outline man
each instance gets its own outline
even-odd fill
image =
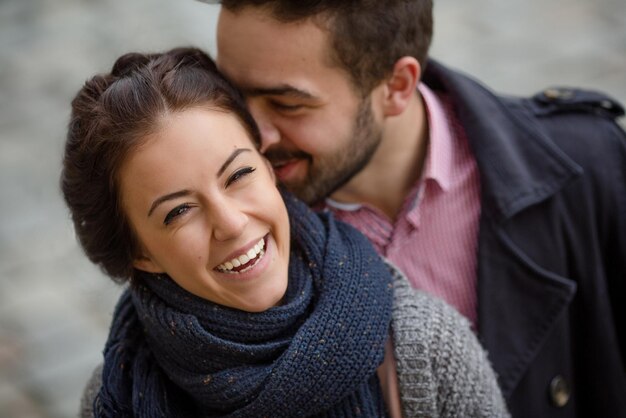
[[[626,142],[624,132],[614,123],[624,110],[610,98],[589,91],[549,89],[531,99],[501,98],[472,80],[427,58],[432,31],[432,5],[430,0],[346,1],[224,0],[217,29],[218,65],[243,91],[262,133],[262,148],[282,182],[309,204],[323,206],[367,235],[379,251],[405,271],[412,285],[444,298],[472,322],[489,353],[512,414],[517,417],[626,416],[626,305],[618,299],[626,294]]]

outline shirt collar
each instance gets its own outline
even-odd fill
[[[329,197],[328,196],[325,200],[326,205],[335,209],[348,212],[350,211],[354,211],[359,210],[362,206],[362,204],[358,203],[345,203],[339,202]]]

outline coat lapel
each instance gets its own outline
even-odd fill
[[[478,287],[480,340],[489,353],[489,357],[498,375],[503,394],[507,397],[511,394],[549,335],[555,323],[568,307],[576,291],[575,282],[552,273],[537,265],[530,259],[515,245],[515,237],[511,237],[496,225],[483,218],[480,233],[478,255]]]
[[[533,236],[530,230],[517,237],[507,233],[507,225],[516,221],[515,215],[547,199],[582,173],[582,169],[541,132],[531,117],[525,117],[519,101],[504,102],[476,82],[431,61],[423,80],[433,89],[446,91],[452,98],[479,167],[481,186],[481,215],[478,254],[478,311],[480,337],[499,376],[504,396],[510,395],[548,336],[553,325],[568,306],[575,292],[576,286],[574,282],[551,272],[533,262],[516,243]]]

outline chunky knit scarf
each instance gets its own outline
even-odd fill
[[[179,416],[238,417],[298,417],[313,416],[336,417],[380,417],[386,414],[375,369],[382,363],[391,316],[392,288],[390,272],[365,239],[349,226],[336,221],[328,214],[315,214],[289,194],[284,194],[290,217],[292,238],[288,289],[282,304],[261,313],[249,313],[217,305],[186,292],[166,276],[143,275],[136,285],[122,295],[115,312],[109,338],[105,347],[102,386],[94,404],[96,417],[175,417]]]

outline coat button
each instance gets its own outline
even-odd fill
[[[549,394],[553,405],[560,408],[566,406],[570,398],[571,394],[569,386],[565,378],[560,375],[556,375],[551,381],[549,387]]]

